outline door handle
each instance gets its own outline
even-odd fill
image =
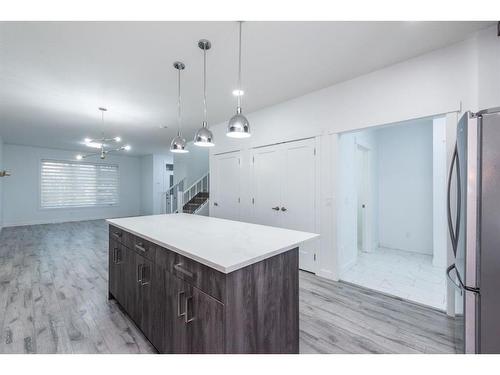
[[[214,206],[218,206],[218,203],[216,202],[213,203]]]
[[[450,275],[450,273],[453,269],[457,269],[456,268],[455,264],[453,264],[446,269],[446,274],[448,278],[459,291],[462,292],[462,290],[461,286],[457,283],[453,279]]]
[[[186,295],[184,291],[180,291],[182,292],[178,292],[177,299],[177,316],[179,317],[183,317],[181,316],[186,315],[186,310],[183,312],[181,312],[181,306],[187,307],[186,306],[186,305],[181,303],[181,297]]]
[[[118,258],[117,251],[118,253],[118,248],[114,248],[113,251],[113,262],[114,264],[118,264]]]
[[[149,266],[143,266],[141,270],[141,286],[149,285],[150,281],[147,274],[146,275],[146,270],[150,271],[149,270]]]
[[[135,244],[135,248],[140,251],[144,253],[147,251],[143,246],[143,243],[141,242],[137,244]]]
[[[279,211],[280,209],[280,207],[278,206],[274,207],[272,207],[272,210]]]
[[[283,207],[281,207],[281,211],[283,212],[287,211],[287,208]]]
[[[142,270],[143,264],[139,264],[137,270],[137,282],[140,283],[142,282]]]
[[[122,234],[118,232],[112,232],[112,234],[115,238],[120,239],[122,235]]]
[[[193,278],[194,274],[186,269],[182,267],[181,263],[179,263],[174,265],[174,269],[179,272],[189,277],[189,278]]]
[[[192,308],[193,302],[192,304],[193,298],[194,297],[190,296],[185,299],[185,323],[187,324],[195,320],[195,318],[194,314],[191,314],[191,317],[189,317],[189,306],[191,305],[191,310],[193,310]],[[190,303],[191,301],[191,304]]]

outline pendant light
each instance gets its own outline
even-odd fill
[[[238,87],[236,92],[238,101],[236,114],[230,119],[228,123],[226,136],[234,138],[247,138],[251,136],[250,129],[250,125],[246,117],[242,113],[241,104],[241,100],[243,92],[241,85],[241,59],[242,21],[239,21],[239,54],[238,77]]]
[[[203,50],[203,55],[204,59],[203,66],[203,97],[204,115],[203,119],[202,126],[196,133],[194,139],[194,145],[202,147],[212,147],[216,144],[213,143],[213,136],[212,132],[208,129],[207,120],[206,83],[206,53],[211,47],[211,42],[205,39],[203,39],[198,41],[198,47]]]
[[[185,64],[177,61],[173,63],[174,68],[178,71],[178,126],[178,132],[176,137],[172,141],[170,147],[170,151],[173,153],[187,153],[190,151],[186,147],[186,140],[182,137],[181,132],[181,71],[185,69]]]

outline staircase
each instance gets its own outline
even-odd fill
[[[183,208],[183,212],[192,214],[198,212],[202,206],[204,206],[208,201],[209,197],[209,193],[207,192],[199,192],[185,204],[184,204]]]
[[[184,188],[184,180],[182,180],[167,191],[167,213],[176,213],[180,212],[194,214],[208,214],[207,208],[209,197],[209,172],[200,178],[190,186],[188,188]]]

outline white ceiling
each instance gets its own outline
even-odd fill
[[[191,139],[202,118],[202,52],[197,46],[197,39],[206,38],[212,42],[212,49],[208,51],[208,109],[209,123],[214,124],[228,119],[235,110],[235,99],[230,92],[235,88],[237,69],[237,22],[0,22],[0,134],[7,143],[24,144],[73,150],[85,150],[81,143],[85,137],[98,137],[103,130],[107,136],[119,136],[132,145],[134,155],[166,151],[176,129],[177,76],[172,64],[176,59],[185,62],[187,67],[183,74],[183,112],[185,137]],[[243,84],[246,94],[243,101],[244,111],[249,112],[295,97],[465,39],[474,32],[491,24],[486,22],[246,22],[243,26]],[[108,107],[104,130],[99,121],[98,106]]]

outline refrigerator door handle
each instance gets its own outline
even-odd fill
[[[453,264],[446,268],[446,274],[448,278],[459,291],[462,292],[462,286],[458,283],[451,277],[450,272],[454,269],[456,273],[456,268],[455,264]]]
[[[458,231],[460,212],[461,193],[458,163],[458,150],[456,143],[453,154],[450,168],[448,176],[447,187],[447,210],[448,228],[454,254],[456,256],[457,249],[458,235],[457,231]],[[452,219],[451,206],[451,185],[452,181],[453,171],[456,166],[457,168],[457,214],[456,223],[455,226]]]

